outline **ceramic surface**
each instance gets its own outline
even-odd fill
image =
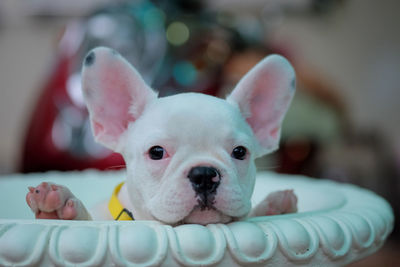
[[[299,198],[299,212],[295,214],[253,218],[228,224],[212,224],[207,226],[193,225],[184,225],[176,227],[167,226],[148,221],[127,222],[99,221],[93,222],[83,221],[34,220],[24,200],[28,185],[35,185],[42,181],[51,181],[67,185],[88,207],[108,196],[116,184],[123,179],[124,172],[101,173],[94,171],[85,172],[53,173],[0,177],[0,204],[0,266],[112,266],[290,266],[341,266],[370,255],[381,247],[392,230],[394,217],[391,208],[385,200],[373,193],[355,186],[295,176],[287,176],[264,172],[258,175],[253,201],[257,203],[269,192],[281,189],[294,189]]]

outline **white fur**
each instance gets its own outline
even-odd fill
[[[137,220],[154,220],[173,225],[181,223],[197,223],[204,224],[220,222],[224,223],[244,217],[252,210],[250,200],[254,187],[256,171],[254,159],[277,148],[279,140],[280,125],[294,93],[291,87],[294,71],[286,60],[279,56],[267,58],[245,76],[227,100],[196,93],[188,93],[159,98],[144,83],[137,72],[128,63],[105,48],[98,48],[92,51],[97,55],[94,64],[83,68],[83,86],[92,122],[97,140],[121,153],[125,159],[128,176],[119,196],[121,201],[133,214]],[[197,166],[212,166],[219,171],[221,178],[214,200],[214,209],[200,210],[197,206],[197,197],[187,176],[190,170]],[[126,129],[120,130],[122,123],[115,126],[115,122],[125,110],[118,110],[119,105],[107,106],[107,95],[113,84],[107,80],[98,82],[105,68],[104,64],[112,65],[124,70],[122,78],[128,81],[123,84],[127,100],[130,104],[129,111],[133,117],[123,117],[129,120]],[[149,148],[157,145],[166,149],[168,156],[161,160],[151,160],[148,155]],[[232,158],[232,150],[238,146],[245,146],[248,152],[247,157],[243,160]],[[93,218],[109,218],[105,204],[96,208]],[[109,112],[102,118],[103,109],[117,109],[117,112]],[[273,73],[272,77],[264,77],[267,73]],[[263,111],[261,105],[269,104]],[[125,78],[128,73],[134,78]],[[125,98],[119,97],[117,103]],[[111,127],[119,127],[116,131]]]
[[[239,110],[225,101],[205,95],[194,94],[181,94],[159,99],[151,104],[137,121],[128,128],[125,137],[125,146],[122,152],[127,164],[128,177],[127,183],[135,216],[139,219],[153,218],[168,223],[174,223],[184,220],[192,211],[197,202],[193,189],[187,176],[190,169],[195,166],[213,166],[219,170],[222,176],[215,200],[215,206],[219,212],[230,217],[243,217],[250,211],[250,199],[254,184],[254,179],[245,179],[250,175],[255,176],[255,168],[252,154],[248,160],[241,161],[231,158],[231,152],[237,145],[245,145],[251,152],[256,145],[251,129],[240,114]],[[169,158],[158,161],[154,161],[145,156],[149,148],[155,145],[159,145],[166,148]],[[214,216],[216,221],[221,220],[219,214],[208,214]]]

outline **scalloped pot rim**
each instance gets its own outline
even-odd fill
[[[25,213],[29,212],[24,205],[25,186],[47,180],[57,182],[61,180],[75,192],[80,190],[87,202],[105,193],[124,176],[123,172],[100,173],[93,171],[66,173],[50,173],[27,175],[13,175],[0,179],[0,186],[5,193],[0,198],[0,203],[16,203],[14,209],[4,204],[0,208],[0,266],[7,266],[73,266],[77,265],[90,266],[243,266],[253,265],[262,266],[341,266],[363,258],[378,250],[392,231],[394,219],[391,207],[385,200],[370,191],[351,185],[297,176],[280,175],[267,172],[258,173],[253,203],[260,201],[268,192],[280,189],[294,189],[299,199],[299,213],[293,214],[250,218],[243,221],[227,224],[166,226],[153,221],[120,222],[110,221],[92,221],[29,220]],[[91,184],[97,195],[85,194],[84,187]]]

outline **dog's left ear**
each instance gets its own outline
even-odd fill
[[[121,56],[115,51],[111,49],[103,47],[99,47],[94,49],[88,53],[84,61],[82,72],[82,88],[89,113],[91,123],[95,140],[107,147],[117,152],[121,152],[120,150],[121,138],[131,122],[134,122],[142,113],[148,104],[157,98],[157,94],[148,86],[137,71]]]
[[[293,68],[289,62],[281,56],[277,55],[272,55],[265,58],[246,74],[239,82],[227,99],[231,104],[237,105],[251,127],[259,143],[260,150],[256,152],[256,157],[264,155],[277,149],[279,145],[281,126],[284,117],[289,107],[295,92],[295,73]]]

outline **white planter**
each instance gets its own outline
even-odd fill
[[[287,176],[263,172],[259,174],[253,199],[254,204],[269,192],[280,189],[294,189],[299,198],[299,210],[297,214],[250,218],[249,220],[227,224],[212,224],[205,227],[198,225],[186,225],[171,227],[148,221],[138,221],[134,222],[35,220],[24,201],[28,185],[35,185],[43,181],[51,181],[66,185],[88,206],[109,196],[114,186],[123,179],[124,172],[109,172],[86,171],[86,172],[53,173],[22,175],[15,175],[0,177],[0,266],[72,266],[76,265],[83,266],[230,266],[335,266],[344,265],[367,256],[379,249],[392,230],[394,217],[390,206],[385,200],[373,193],[355,186],[296,176]]]

